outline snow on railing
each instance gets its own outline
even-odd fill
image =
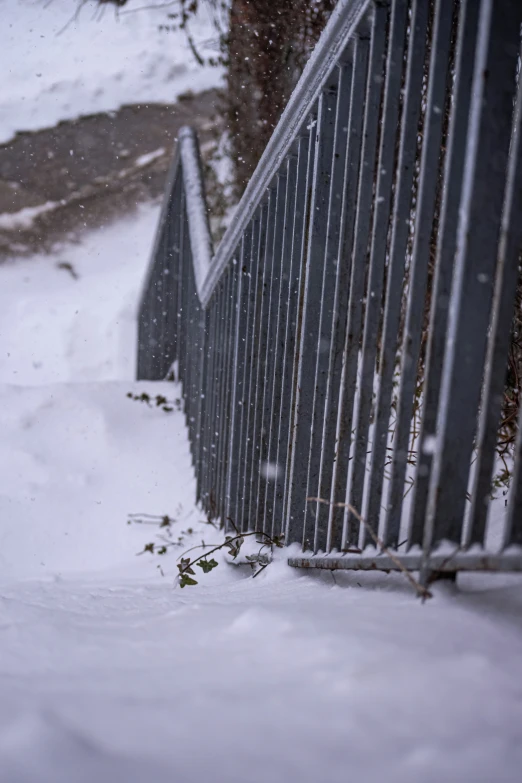
[[[257,529],[302,545],[303,556],[290,558],[294,566],[393,570],[398,558],[408,570],[421,570],[424,583],[437,573],[464,570],[522,570],[522,426],[518,430],[507,511],[490,502],[522,239],[521,86],[517,77],[522,4],[506,0],[340,0],[213,257],[197,141],[190,128],[180,132],[140,306],[138,378],[163,379],[174,365],[181,384],[200,501],[209,515],[243,531]]]

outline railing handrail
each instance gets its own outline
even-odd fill
[[[192,254],[192,258],[197,290],[200,299],[211,270],[212,261],[214,253],[208,218],[203,176],[201,169],[197,138],[194,129],[188,126],[184,126],[179,131],[178,138],[188,221],[188,225]]]
[[[242,234],[284,158],[288,153],[299,129],[304,121],[328,76],[346,44],[346,38],[356,26],[372,0],[339,0],[324,31],[298,82],[236,209],[230,224],[223,237],[209,267],[209,273],[200,286],[198,281],[198,293],[202,306],[206,309],[214,290],[238,245]]]
[[[213,255],[198,144],[193,130],[180,129],[139,314],[138,378],[161,381],[172,373],[180,381],[199,498],[207,514],[230,529],[284,535],[286,544],[301,543],[304,557],[290,557],[289,564],[324,568],[389,569],[393,551],[401,548],[401,567],[420,571],[424,586],[441,571],[522,569],[522,413],[512,453],[515,465],[507,512],[496,523],[488,509],[502,424],[502,392],[511,393],[505,374],[519,273],[522,185],[521,125],[522,85],[518,77],[522,5],[511,0],[418,0],[340,0],[249,183],[217,252]],[[501,551],[492,551],[492,540],[500,535]]]
[[[198,140],[195,130],[189,126],[181,126],[174,146],[172,162],[169,168],[158,225],[159,229],[167,223],[171,199],[171,195],[180,165],[183,179],[184,193],[188,217],[188,226],[192,255],[192,260],[198,295],[201,299],[203,289],[210,272],[214,253],[213,244],[209,224],[203,174],[201,168]],[[154,267],[162,235],[160,229],[156,233],[144,282],[139,307],[141,311]]]

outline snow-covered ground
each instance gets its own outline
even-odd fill
[[[256,579],[224,562],[193,587],[175,587],[176,559],[186,546],[221,540],[193,504],[195,491],[182,413],[168,413],[128,399],[127,391],[178,394],[175,384],[133,383],[135,307],[158,210],[149,206],[122,223],[85,235],[81,245],[62,247],[53,258],[39,257],[0,267],[0,783],[131,783],[214,780],[218,783],[302,783],[359,781],[519,783],[522,766],[522,590],[518,578],[468,579],[459,593],[439,588],[434,599],[421,606],[402,577],[312,574],[290,570],[283,554]],[[172,514],[175,537],[190,527],[196,532],[163,557],[136,556],[158,531],[127,523],[128,513]],[[69,262],[77,277],[56,265]]]
[[[112,5],[100,6],[92,0],[0,0],[0,71],[2,78],[0,89],[0,143],[6,142],[18,131],[28,131],[53,126],[59,121],[97,112],[114,110],[125,104],[154,102],[173,103],[179,95],[189,90],[196,92],[220,84],[222,69],[198,65],[189,45],[184,31],[164,29],[175,24],[167,15],[177,10],[177,3],[163,1],[130,0],[118,13]],[[201,12],[189,24],[191,34],[204,55],[215,55],[212,45],[217,36],[205,3],[201,3]]]

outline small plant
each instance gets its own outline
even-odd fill
[[[246,538],[254,536],[261,540],[261,546],[258,552],[252,555],[247,555],[245,559],[250,564],[255,579],[272,561],[274,547],[282,548],[284,544],[284,536],[271,536],[261,531],[253,531],[245,533],[239,533],[233,524],[237,534],[233,536],[228,535],[220,545],[208,545],[203,543],[196,548],[213,546],[211,550],[191,559],[182,555],[178,567],[178,580],[180,587],[199,584],[193,577],[197,573],[193,570],[196,565],[201,568],[204,574],[208,573],[218,566],[218,562],[214,558],[208,559],[215,551],[226,550],[233,559],[237,559]]]
[[[126,396],[130,399],[145,403],[149,408],[160,407],[164,412],[169,413],[181,409],[181,399],[177,398],[171,401],[164,396],[159,394],[154,397],[145,392],[138,394],[133,394],[132,392],[128,392]]]
[[[183,552],[178,559],[178,582],[181,587],[198,584],[197,580],[193,578],[196,574],[194,567],[199,567],[204,575],[218,566],[218,562],[210,555],[224,549],[233,560],[237,559],[247,538],[256,537],[260,545],[258,551],[245,556],[245,560],[253,572],[252,576],[256,577],[271,563],[274,547],[281,548],[284,544],[284,536],[273,536],[258,530],[241,533],[231,518],[227,518],[234,531],[235,535],[226,535],[224,541],[218,544],[208,544],[203,540],[197,545]],[[172,527],[180,520],[170,515],[157,515],[145,513],[133,513],[128,516],[127,524],[134,524],[158,528],[157,540],[146,543],[141,551],[136,554],[140,556],[146,554],[165,556],[170,548],[182,546],[186,537],[195,534],[194,528],[190,527],[176,535]],[[194,558],[186,557],[187,554],[196,549],[205,549],[206,551]],[[218,530],[219,528],[209,515],[203,522]],[[158,566],[159,569],[163,576],[163,570]],[[181,507],[177,510],[181,514]]]

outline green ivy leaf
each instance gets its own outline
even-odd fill
[[[180,577],[180,587],[182,588],[186,586],[187,585],[197,585],[198,583],[197,581],[191,578],[184,573]]]
[[[244,537],[240,537],[235,540],[226,539],[225,545],[228,546],[229,552],[232,558],[236,558],[240,552],[242,546],[244,542]]]
[[[202,569],[204,573],[209,573],[214,568],[218,566],[218,564],[216,560],[212,558],[210,561],[205,559],[198,561],[197,565]]]
[[[162,546],[157,550],[157,554],[159,555],[163,555],[166,554],[167,550],[167,548],[166,546]]]
[[[190,558],[182,558],[180,563],[178,564],[178,568],[181,574],[187,573],[190,574],[194,575],[195,573],[191,566],[190,565]]]
[[[149,543],[144,546],[144,550],[142,551],[147,552],[154,553],[155,544],[153,543]]]

